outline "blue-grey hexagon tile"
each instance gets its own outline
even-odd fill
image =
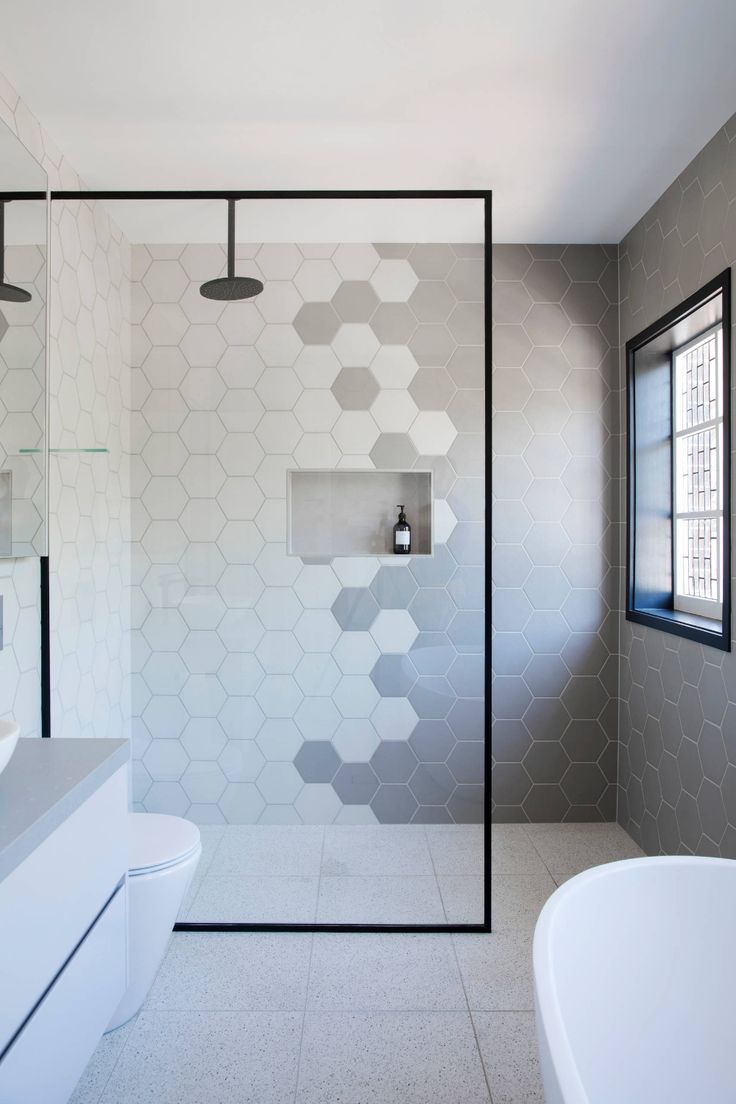
[[[379,657],[371,672],[370,677],[382,697],[406,697],[417,679],[417,672],[408,656],[399,654],[387,654]]]
[[[457,654],[456,650],[445,633],[437,632],[420,632],[411,648],[409,655],[418,674],[426,675],[447,673]]]
[[[353,588],[349,587],[342,590],[335,600],[332,607],[332,613],[335,619],[344,631],[355,631],[366,630],[370,628],[379,612],[378,604],[368,588]]]
[[[418,722],[409,739],[409,743],[414,751],[418,760],[422,762],[438,763],[445,762],[456,743],[455,737],[447,721],[440,719],[423,719]]]
[[[370,764],[381,783],[404,783],[408,782],[418,765],[418,761],[414,752],[406,741],[382,741],[371,759]]]
[[[335,791],[342,802],[347,805],[366,804],[370,803],[378,787],[378,781],[374,772],[369,763],[343,763],[338,770],[332,784]]]
[[[327,783],[332,781],[342,762],[331,741],[306,741],[295,755],[294,764],[305,782],[316,783]]]
[[[447,679],[442,676],[421,676],[414,685],[408,696],[412,706],[420,718],[442,718],[446,717],[455,700],[455,695]]]
[[[379,823],[392,824],[408,823],[412,821],[418,809],[418,802],[407,785],[401,784],[381,784],[370,802],[371,809]]]
[[[416,581],[407,568],[381,567],[377,573],[371,584],[370,589],[378,604],[381,608],[406,609],[417,590]]]
[[[457,740],[482,740],[485,729],[485,714],[484,701],[477,699],[458,698],[453,704],[447,716],[447,722]]]
[[[452,600],[446,590],[425,587],[417,592],[409,606],[409,612],[418,628],[427,631],[445,631],[456,613],[456,609]]]

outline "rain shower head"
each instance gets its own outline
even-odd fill
[[[235,252],[235,199],[228,199],[228,257],[227,266],[228,272],[227,276],[210,280],[202,284],[200,288],[201,295],[209,299],[224,301],[234,301],[252,298],[264,291],[264,284],[256,278],[235,276],[234,272]]]
[[[4,226],[5,204],[8,201],[0,199],[0,301],[9,302],[22,303],[29,302],[32,297],[29,292],[15,285],[5,282],[4,277],[4,253],[5,249],[4,232]]]

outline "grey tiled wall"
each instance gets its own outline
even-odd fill
[[[544,821],[615,818],[617,650],[616,502],[618,322],[617,247],[600,245],[550,246],[501,245],[494,247],[493,490],[493,779],[494,820]]]
[[[649,853],[682,851],[736,857],[736,656],[629,623],[621,617],[620,791],[618,820]],[[736,115],[713,138],[622,241],[620,263],[622,344],[736,260]]]
[[[225,269],[221,245],[134,247],[132,444],[134,776],[136,800],[148,810],[184,814],[200,822],[369,823],[478,821],[483,819],[484,439],[483,259],[480,246],[347,244],[316,245],[267,244],[239,247],[241,270],[261,276],[266,290],[251,303],[217,304],[200,296],[199,283]],[[308,562],[286,553],[286,471],[297,468],[434,469],[435,550],[433,558],[353,557]]]

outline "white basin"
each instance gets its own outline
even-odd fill
[[[16,746],[20,732],[19,727],[15,722],[6,720],[0,720],[0,775],[7,765],[11,758]]]

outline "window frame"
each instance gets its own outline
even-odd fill
[[[700,642],[723,651],[731,651],[731,363],[731,272],[728,268],[626,343],[626,592],[625,615],[627,620]],[[696,608],[680,609],[676,603],[676,544],[674,530],[676,517],[675,450],[677,436],[675,416],[675,356],[718,328],[722,331],[721,355],[722,423],[722,448],[719,467],[722,492],[722,579],[720,617],[706,616]],[[670,411],[669,441],[670,481],[667,496],[662,492],[657,508],[658,525],[664,525],[669,534],[670,576],[665,582],[663,570],[661,592],[664,596],[661,605],[646,605],[641,602],[637,589],[637,469],[636,354],[659,338],[664,338],[696,313],[720,298],[720,318],[675,344],[669,349]]]

